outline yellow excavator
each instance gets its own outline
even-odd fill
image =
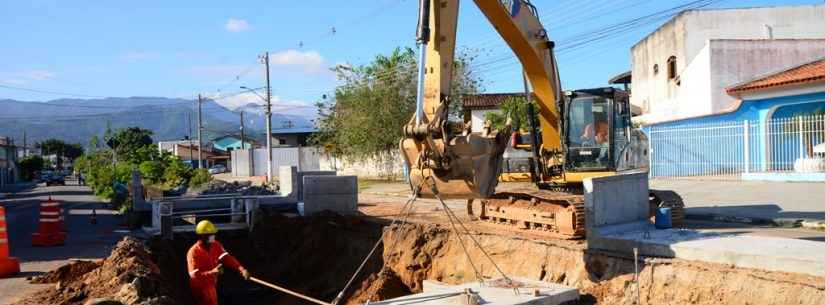
[[[526,229],[545,231],[562,238],[579,238],[585,235],[584,201],[580,186],[585,178],[615,175],[624,171],[647,171],[647,140],[643,133],[631,126],[628,96],[624,91],[612,87],[562,92],[554,52],[554,43],[541,23],[535,6],[528,0],[473,0],[477,6],[515,54],[522,66],[526,80],[532,90],[527,96],[538,104],[538,122],[531,120],[529,133],[533,164],[531,174],[538,189],[499,193],[495,192],[502,170],[503,154],[511,137],[510,121],[503,130],[494,130],[488,123],[479,131],[462,122],[452,122],[449,117],[451,103],[459,98],[450,94],[459,6],[459,0],[420,0],[417,33],[419,49],[418,92],[415,113],[403,130],[404,136],[400,143],[401,154],[409,170],[410,185],[414,188],[420,187],[420,196],[468,200],[468,211],[480,219],[510,226],[516,225]],[[681,201],[675,193],[664,191],[652,191],[651,207],[668,206],[673,208],[673,221],[677,225],[682,221]]]

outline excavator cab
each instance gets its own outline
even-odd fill
[[[565,146],[564,155],[564,169],[565,177],[563,181],[556,182],[565,184],[581,182],[584,178],[611,175],[617,172],[641,168],[641,162],[637,162],[642,155],[646,156],[646,145],[638,145],[640,132],[632,129],[628,95],[624,90],[609,87],[605,88],[586,89],[565,92],[565,97],[563,106],[564,120],[563,129]]]

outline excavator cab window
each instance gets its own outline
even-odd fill
[[[610,168],[611,156],[610,148],[614,134],[611,130],[612,123],[613,107],[611,100],[600,96],[586,96],[573,97],[568,104],[567,111],[566,133],[567,137],[567,170],[574,171],[592,171],[605,170]]]

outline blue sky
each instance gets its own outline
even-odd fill
[[[200,92],[209,95],[238,91],[239,86],[259,87],[263,85],[263,70],[256,57],[263,51],[272,52],[272,88],[284,112],[306,113],[310,110],[290,106],[310,103],[335,87],[335,78],[327,69],[338,63],[366,64],[376,54],[387,53],[397,46],[413,46],[417,9],[416,0],[355,0],[341,1],[319,0],[285,1],[115,1],[5,0],[0,3],[0,34],[5,44],[0,50],[0,85],[94,96],[158,96],[191,98]],[[574,43],[585,33],[689,2],[685,0],[651,1],[641,0],[533,0],[551,37],[561,45]],[[643,23],[619,34],[558,53],[564,89],[604,86],[610,77],[629,69],[629,47],[666,20],[662,19]],[[520,67],[471,0],[462,3],[459,25],[458,46],[480,49],[476,67],[488,92],[522,91]],[[824,3],[818,0],[723,0],[712,4],[710,8],[808,4]],[[0,88],[0,98],[40,101],[72,96]],[[253,95],[239,95],[220,101],[230,106],[258,101]]]

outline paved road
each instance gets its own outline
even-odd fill
[[[20,259],[22,272],[15,277],[6,279],[0,279],[0,304],[8,304],[25,294],[44,287],[40,285],[28,284],[25,278],[56,268],[75,258],[86,259],[102,258],[108,255],[112,247],[123,235],[116,231],[120,220],[114,211],[106,209],[104,204],[97,198],[93,196],[89,188],[76,186],[41,186],[20,192],[0,201],[6,209],[11,255]],[[68,234],[66,245],[54,247],[31,247],[31,234],[37,230],[39,211],[39,202],[50,197],[64,202],[62,207],[66,209],[66,227]],[[97,212],[98,225],[90,225],[90,216],[93,209]]]
[[[713,214],[770,219],[780,219],[784,218],[825,220],[825,183],[793,183],[749,181],[707,181],[685,180],[663,180],[655,179],[651,181],[651,188],[666,189],[672,189],[683,197],[689,214]]]

